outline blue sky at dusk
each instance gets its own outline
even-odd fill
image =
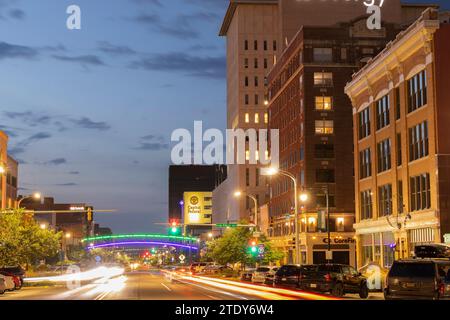
[[[118,213],[98,215],[95,220],[117,232],[158,231],[157,223],[167,220],[167,183],[170,160],[170,133],[177,128],[193,128],[193,120],[203,120],[205,128],[224,128],[226,121],[225,41],[217,35],[228,1],[220,0],[0,0],[0,130],[6,131],[10,137],[9,150],[21,162],[19,181],[22,194],[38,190],[46,195],[54,196],[58,202],[88,202],[101,209],[118,209]],[[66,28],[66,8],[73,3],[82,8],[82,30],[72,32]],[[438,3],[449,8],[449,1],[432,1],[420,0],[407,2]]]

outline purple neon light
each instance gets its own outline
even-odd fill
[[[179,244],[174,243],[158,242],[145,242],[129,241],[127,242],[115,242],[100,244],[92,246],[89,247],[89,249],[101,248],[118,246],[137,245],[164,245],[182,248],[191,249],[197,250],[198,248],[197,247]]]

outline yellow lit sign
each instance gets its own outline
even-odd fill
[[[212,192],[184,192],[184,224],[210,224],[212,221]]]

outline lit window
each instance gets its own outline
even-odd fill
[[[332,97],[326,96],[317,96],[315,99],[315,104],[316,110],[332,110]]]
[[[246,113],[245,116],[245,123],[249,123],[250,121],[250,117],[249,113]]]
[[[250,159],[250,154],[249,150],[246,150],[246,160],[249,161]]]
[[[264,123],[267,124],[268,124],[269,120],[268,113],[265,113],[264,116]]]
[[[259,152],[257,149],[255,152],[255,157],[256,161],[259,161]]]
[[[255,123],[258,124],[259,124],[260,119],[259,114],[260,113],[255,113]]]
[[[333,134],[334,132],[334,124],[333,120],[316,120],[315,123],[315,130],[316,134],[326,134],[324,135]]]
[[[313,53],[314,61],[317,62],[332,62],[333,58],[332,52],[332,48],[315,48],[313,49]]]
[[[341,232],[345,231],[344,218],[341,217],[336,219],[336,230],[337,232]]]
[[[314,85],[317,86],[332,86],[333,84],[333,74],[329,72],[315,72],[314,75]]]

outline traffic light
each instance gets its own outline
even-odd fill
[[[257,255],[258,253],[257,241],[253,239],[253,240],[250,241],[249,251],[251,255]]]
[[[179,220],[171,220],[170,223],[169,231],[169,235],[176,236],[180,236],[181,234],[181,227],[178,221]]]

